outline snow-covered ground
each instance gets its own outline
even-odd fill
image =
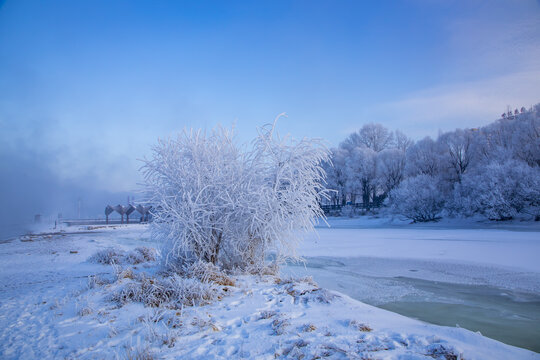
[[[538,257],[540,246],[540,223],[506,224],[502,226],[487,225],[481,226],[467,223],[462,224],[434,223],[423,225],[414,225],[403,224],[393,225],[384,219],[368,219],[364,217],[356,219],[329,218],[329,227],[322,224],[317,227],[317,233],[310,235],[300,248],[300,255],[305,256],[332,256],[349,257],[360,256],[367,257],[425,259],[447,262],[469,263],[491,265],[540,272],[540,264]]]
[[[209,305],[183,308],[144,307],[141,303],[128,302],[122,306],[109,300],[109,294],[125,282],[133,281],[127,277],[110,284],[88,281],[89,276],[96,275],[104,279],[115,278],[112,266],[93,263],[87,260],[98,250],[112,247],[128,250],[141,246],[153,246],[143,224],[117,227],[85,229],[76,232],[23,238],[0,244],[0,357],[4,359],[67,358],[134,358],[138,354],[152,354],[156,358],[249,358],[272,359],[276,357],[288,358],[435,359],[540,359],[538,354],[501,343],[461,328],[431,325],[362,303],[342,294],[324,290],[309,281],[290,281],[285,278],[238,276],[235,286],[227,286],[227,294]],[[401,246],[401,251],[391,248],[407,238],[399,228],[385,239],[357,234],[360,230],[349,229],[319,230],[320,238],[309,238],[300,251],[311,259],[323,256],[342,258],[379,257],[399,260],[407,256],[411,259],[445,261],[478,264],[470,254],[458,258],[459,249],[453,245],[437,249],[427,240],[433,237],[429,229],[417,230],[419,238]],[[535,265],[524,257],[523,266],[509,261],[502,264],[504,268],[536,272]],[[152,261],[132,266],[134,272],[154,273],[157,267]],[[534,240],[527,235],[520,239],[529,251],[535,251]],[[408,248],[416,241],[425,244],[425,253]],[[484,263],[498,266],[499,255],[494,255]],[[463,252],[480,251],[481,245],[465,247]],[[390,266],[388,276],[400,271],[398,267]]]

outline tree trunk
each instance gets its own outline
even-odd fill
[[[220,232],[218,236],[215,232],[215,230],[212,230],[213,238],[216,237],[217,237],[216,243],[212,252],[210,255],[210,259],[209,259],[212,264],[217,265],[218,258],[220,250],[221,243],[222,237],[222,232],[221,234]]]

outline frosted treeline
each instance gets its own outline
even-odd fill
[[[394,213],[416,221],[432,221],[444,216],[459,216],[464,217],[479,216],[494,220],[504,220],[516,218],[540,220],[540,103],[531,108],[505,112],[499,120],[481,128],[461,129],[440,134],[436,140],[428,137],[415,142],[399,131],[393,132],[379,124],[364,125],[359,131],[348,136],[337,148],[331,149],[331,161],[325,164],[328,188],[337,190],[331,194],[330,204],[339,205],[362,203],[364,208],[385,205]]]

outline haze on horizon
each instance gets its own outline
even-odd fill
[[[534,0],[456,1],[418,0],[369,3],[350,1],[183,2],[115,1],[67,1],[7,0],[0,3],[0,195],[0,226],[30,220],[35,213],[75,216],[77,200],[83,199],[85,217],[101,214],[106,203],[124,203],[127,195],[136,195],[140,160],[159,137],[167,137],[187,127],[235,126],[239,141],[246,142],[254,136],[257,127],[273,120],[278,113],[285,112],[290,116],[279,124],[280,133],[324,138],[333,146],[366,123],[377,122],[417,139],[460,127],[477,127],[493,121],[508,107],[528,107],[540,101],[540,2]]]

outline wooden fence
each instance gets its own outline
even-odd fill
[[[335,205],[320,205],[325,214],[340,212],[341,212],[343,208],[354,209],[368,210],[370,209],[379,208],[382,206],[382,202],[371,202],[367,204],[363,203],[359,203],[342,205],[333,204]]]

